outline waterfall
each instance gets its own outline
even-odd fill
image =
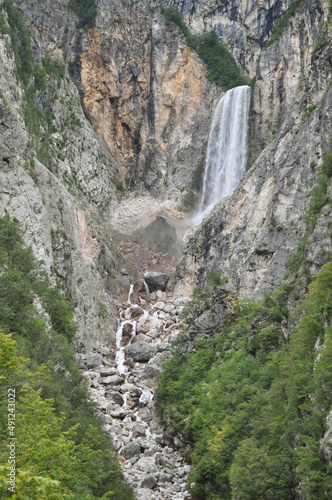
[[[195,225],[199,224],[210,212],[217,202],[232,194],[236,188],[245,172],[247,163],[248,153],[247,134],[248,136],[248,121],[251,90],[249,86],[240,86],[230,90],[220,99],[213,118],[209,135],[203,183],[202,197],[199,211],[194,220]]]

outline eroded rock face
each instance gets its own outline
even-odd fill
[[[221,90],[207,82],[204,64],[185,46],[177,29],[166,29],[158,8],[150,8],[142,2],[131,3],[99,1],[96,28],[87,32],[77,29],[77,18],[67,7],[67,0],[61,0],[55,4],[50,1],[25,0],[16,2],[34,36],[33,47],[34,59],[40,62],[47,53],[66,65],[66,74],[45,104],[54,115],[52,138],[52,163],[38,161],[24,121],[25,94],[17,84],[9,37],[5,35],[0,41],[0,79],[1,87],[0,110],[1,184],[4,190],[0,204],[0,216],[6,211],[21,222],[27,244],[32,246],[35,255],[43,260],[53,282],[63,286],[66,294],[74,305],[78,331],[75,341],[75,350],[90,353],[99,341],[114,343],[115,311],[115,293],[128,289],[128,271],[124,272],[112,240],[112,217],[117,207],[120,184],[135,186],[136,193],[141,192],[169,196],[182,202],[190,191],[193,171],[203,158],[210,119]]]
[[[24,121],[25,104],[23,91],[17,85],[16,72],[9,39],[6,34],[0,41],[0,84],[2,92],[1,103],[5,103],[0,125],[0,148],[2,152],[1,160],[0,181],[2,188],[0,204],[0,217],[7,213],[20,222],[27,245],[31,246],[36,257],[44,261],[45,269],[50,273],[52,282],[62,285],[75,306],[75,318],[78,324],[78,333],[75,340],[75,346],[78,351],[90,351],[98,341],[108,339],[114,328],[114,300],[106,285],[105,274],[115,271],[116,264],[115,257],[109,249],[110,239],[106,242],[101,234],[109,232],[104,225],[104,231],[98,230],[95,225],[99,217],[94,200],[102,206],[105,199],[103,192],[109,180],[106,174],[102,183],[90,182],[93,170],[102,176],[105,165],[101,166],[95,159],[95,155],[101,154],[100,146],[91,126],[85,119],[75,87],[66,80],[62,81],[57,91],[58,96],[55,103],[55,125],[54,142],[58,138],[62,121],[69,111],[63,103],[71,99],[72,112],[81,122],[82,127],[66,132],[71,136],[72,162],[59,160],[57,174],[53,173],[44,165],[37,160],[29,142],[29,134]],[[86,178],[86,191],[64,181],[67,173],[70,180],[75,175]],[[86,155],[80,150],[83,141],[88,149]],[[77,191],[81,191],[81,199],[77,198]],[[111,182],[108,186],[110,193],[113,189]]]
[[[150,271],[144,275],[144,279],[147,284],[151,293],[158,290],[165,291],[168,279],[168,278],[167,274],[163,273],[153,272]]]
[[[147,361],[152,358],[155,354],[155,348],[153,347],[148,343],[142,340],[141,340],[129,346],[125,349],[125,353],[126,357],[130,357],[135,361],[137,361],[142,362]]]
[[[249,75],[253,77],[255,73],[255,66],[258,55],[271,34],[272,29],[284,12],[288,9],[290,2],[284,2],[280,0],[263,1],[259,0],[235,0],[231,2],[224,0],[219,1],[213,0],[191,0],[184,2],[177,0],[167,0],[162,2],[170,6],[176,6],[194,33],[199,35],[204,31],[215,31],[226,43],[234,56]]]
[[[120,163],[125,184],[131,183],[138,192],[150,192],[154,195],[181,198],[185,197],[180,191],[187,190],[192,184],[193,166],[200,166],[204,153],[203,146],[208,134],[211,111],[220,92],[205,80],[206,72],[198,57],[185,46],[174,30],[165,30],[164,21],[157,8],[150,13],[142,2],[127,5],[113,1],[111,8],[108,0],[104,0],[100,10],[103,14],[98,17],[96,30],[89,36],[89,44],[82,54],[82,79],[85,104],[95,118],[100,133]],[[124,21],[127,29],[123,30]]]
[[[252,97],[252,129],[256,131],[251,146],[252,158],[258,157],[233,195],[223,200],[190,238],[183,257],[178,264],[176,294],[190,294],[197,283],[204,283],[209,272],[213,271],[230,278],[228,285],[233,290],[231,295],[259,298],[274,290],[284,275],[287,260],[305,229],[304,215],[309,203],[318,168],[327,152],[331,130],[332,95],[330,86],[332,66],[330,60],[331,25],[326,25],[326,43],[320,51],[313,52],[319,22],[327,16],[326,2],[317,2],[314,7],[305,3],[291,19],[279,40],[262,53]],[[328,228],[330,217],[323,209],[312,238],[310,254],[315,256],[311,271],[315,275],[331,247]]]

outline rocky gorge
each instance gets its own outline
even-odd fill
[[[85,369],[84,375],[89,382],[90,392],[98,408],[98,417],[105,423],[105,428],[112,436],[115,447],[118,452],[125,476],[130,484],[134,485],[139,498],[153,499],[190,498],[190,494],[186,490],[186,478],[190,469],[179,452],[174,449],[154,411],[154,390],[163,365],[171,355],[171,342],[175,340],[179,332],[179,318],[185,299],[174,300],[165,290],[165,274],[148,273],[147,280],[154,291],[150,293],[147,283],[140,279],[131,286],[127,301],[119,306],[119,324],[116,336],[116,352],[102,345],[95,347],[95,352],[84,355],[77,355],[77,361]]]
[[[331,176],[327,166],[331,133],[332,89],[331,4],[326,0],[175,1],[124,0],[72,1],[0,0],[0,216],[20,222],[24,241],[42,265],[50,282],[72,304],[77,330],[72,342],[75,359],[104,429],[112,439],[126,482],[133,486],[138,499],[189,499],[292,498],[299,500],[326,498],[304,487],[306,475],[274,493],[240,489],[234,470],[216,486],[220,458],[215,449],[223,450],[219,431],[229,439],[227,421],[206,423],[211,433],[202,444],[199,437],[207,416],[200,416],[213,394],[213,376],[225,363],[237,340],[210,353],[211,345],[240,328],[232,325],[244,301],[263,301],[265,314],[270,310],[264,301],[283,287],[293,287],[286,297],[276,299],[280,314],[271,314],[269,328],[279,331],[278,343],[269,333],[265,345],[256,340],[266,316],[253,318],[242,350],[257,360],[265,348],[273,355],[284,351],[300,321],[297,305],[309,295],[310,285],[331,258]],[[227,197],[215,200],[213,209],[197,224],[210,129],[216,107],[228,89],[219,85],[213,64],[207,54],[228,53],[250,89],[248,153],[239,182]],[[326,398],[318,441],[328,448],[331,438],[331,405]],[[328,343],[329,320],[320,319],[323,328],[312,352],[317,363]],[[225,471],[241,448],[237,441],[221,469]],[[202,345],[213,366],[200,359],[190,372]],[[186,395],[179,408],[172,389]],[[49,321],[48,313],[40,305],[36,315]],[[304,421],[311,410],[298,409],[299,419]],[[197,458],[204,448],[213,460]],[[183,372],[188,378],[188,389],[180,384]],[[206,400],[197,399],[199,382]],[[256,456],[269,454],[265,443]],[[173,356],[178,360],[178,366],[168,364]],[[291,447],[296,450],[299,430]],[[195,413],[189,406],[193,400],[197,406]],[[163,377],[169,377],[168,394]],[[191,381],[198,383],[190,393]],[[211,379],[204,378],[211,368]]]

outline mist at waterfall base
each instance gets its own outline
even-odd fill
[[[233,193],[245,173],[248,159],[248,124],[251,88],[247,86],[240,86],[228,91],[220,100],[214,114],[209,135],[203,181],[202,194],[200,206],[192,221],[194,227],[198,226],[202,221],[212,210],[215,205],[223,199]]]

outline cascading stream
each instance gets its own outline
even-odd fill
[[[216,109],[212,122],[209,136],[203,182],[202,198],[199,210],[194,219],[194,226],[198,225],[211,211],[216,204],[224,198],[232,194],[238,185],[245,172],[248,158],[248,122],[251,90],[249,86],[241,86],[230,90],[220,100]]]
[[[149,296],[149,289],[146,283],[141,280],[131,286],[123,304],[118,308],[119,314],[116,335],[116,349],[112,352],[105,346],[99,346],[103,353],[103,357],[99,354],[92,354],[89,371],[84,372],[90,381],[90,391],[92,400],[98,404],[97,413],[105,425],[105,429],[111,436],[118,454],[122,469],[128,482],[135,488],[138,500],[189,500],[190,495],[186,490],[186,480],[190,468],[176,448],[181,442],[175,437],[173,447],[167,431],[156,417],[154,406],[154,395],[158,377],[163,364],[170,356],[171,342],[179,333],[179,315],[185,302],[183,299],[167,296],[166,292],[159,290],[152,292]]]

